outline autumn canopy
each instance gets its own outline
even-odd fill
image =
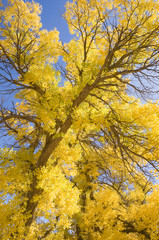
[[[38,240],[42,239],[51,240],[60,240],[64,239],[75,240],[159,240],[159,188],[157,184],[159,165],[159,107],[158,102],[151,99],[152,96],[158,97],[156,92],[159,82],[159,2],[154,0],[74,0],[66,2],[64,16],[73,39],[69,42],[64,44],[60,39],[58,29],[50,31],[43,29],[40,18],[41,6],[35,2],[20,0],[9,0],[1,3],[0,16],[0,89],[3,100],[0,105],[0,124],[1,136],[7,137],[8,144],[2,146],[0,150],[0,240]],[[8,93],[13,97],[12,104],[8,104],[5,100]]]

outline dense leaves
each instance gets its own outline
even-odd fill
[[[43,29],[40,20],[41,8],[38,3],[19,0],[8,0],[6,5],[1,6],[0,15],[0,79],[2,94],[11,94],[16,98],[9,107],[2,100],[0,112],[0,125],[2,134],[10,138],[10,144],[1,148],[0,153],[1,194],[0,235],[0,239],[51,239],[60,239],[94,240],[101,239],[118,240],[150,239],[155,240],[159,238],[158,224],[159,206],[159,193],[157,184],[159,160],[159,108],[158,103],[150,100],[151,94],[155,93],[159,76],[159,44],[158,35],[159,31],[158,2],[153,0],[129,1],[115,0],[111,1],[103,0],[73,0],[66,3],[66,10],[63,16],[68,24],[72,39],[69,43],[63,44],[59,38],[59,33],[56,29],[49,31]]]

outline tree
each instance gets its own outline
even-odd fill
[[[73,38],[69,43],[64,44],[60,41],[57,29],[51,31],[43,30],[40,21],[41,8],[38,3],[19,0],[8,0],[7,4],[1,7],[0,68],[0,81],[7,94],[13,93],[17,100],[13,102],[12,107],[8,107],[1,103],[0,118],[0,124],[3,135],[12,137],[11,146],[2,147],[0,152],[1,166],[1,235],[1,239],[75,239],[79,240],[94,239],[129,239],[157,239],[159,235],[158,228],[159,203],[158,192],[158,186],[154,184],[158,176],[159,142],[159,108],[157,102],[147,101],[141,101],[140,97],[150,96],[158,79],[159,45],[158,37],[159,25],[158,11],[159,5],[155,0],[133,1],[115,0],[111,1],[103,0],[74,0],[66,3],[64,17],[67,22]],[[62,63],[59,57],[63,58]]]

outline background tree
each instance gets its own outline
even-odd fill
[[[114,0],[110,2],[105,0],[75,0],[66,3],[64,17],[67,22],[73,38],[68,44],[61,44],[58,30],[48,31],[41,29],[40,17],[41,9],[38,3],[19,0],[8,0],[7,5],[1,8],[0,69],[0,79],[2,86],[6,88],[6,93],[14,93],[17,101],[11,108],[1,105],[0,122],[2,133],[13,137],[14,146],[1,148],[0,156],[1,160],[1,239],[76,239],[80,240],[93,239],[158,239],[158,189],[153,184],[158,172],[159,146],[158,128],[159,116],[159,108],[157,103],[148,102],[143,104],[137,96],[145,96],[153,92],[154,86],[158,79],[159,46],[158,37],[159,24],[158,13],[159,6],[157,2],[152,0],[142,1],[123,1]],[[60,55],[63,59],[63,63],[58,65]]]

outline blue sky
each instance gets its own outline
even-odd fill
[[[66,22],[61,15],[64,13],[66,0],[35,0],[35,2],[38,2],[41,6],[42,4],[42,13],[41,18],[43,26],[44,29],[50,30],[54,29],[56,27],[57,29],[60,33],[60,39],[64,42],[68,42],[71,38],[70,34],[69,33],[68,27]]]

